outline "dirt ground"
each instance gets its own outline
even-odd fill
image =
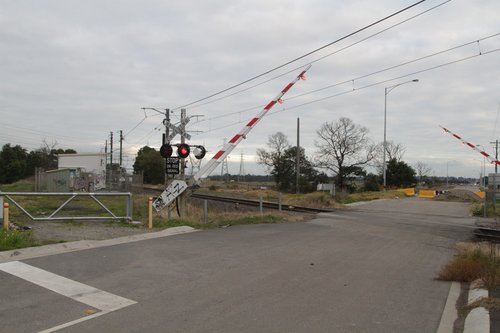
[[[149,229],[142,225],[137,225],[121,222],[93,221],[71,222],[60,221],[56,222],[38,221],[32,222],[24,222],[22,225],[30,228],[34,238],[41,244],[75,241],[80,240],[101,240],[114,238],[144,233],[158,231],[157,229]]]

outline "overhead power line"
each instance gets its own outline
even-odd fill
[[[275,71],[307,57],[324,49],[330,46],[355,35],[376,25],[389,19],[414,7],[426,1],[427,0],[421,0],[413,4],[391,14],[385,17],[365,26],[355,31],[333,41],[316,49],[296,58],[284,63],[269,70],[263,73],[257,75],[241,82],[207,96],[186,104],[177,107],[171,110],[176,110],[181,108],[185,108],[219,95],[250,82],[269,74]]]
[[[346,50],[372,38],[414,19],[427,13],[444,5],[453,0],[445,0],[445,1],[412,16],[383,29],[372,34],[348,45],[318,58],[313,60],[308,63],[313,64]],[[190,109],[197,108],[206,105],[211,104],[216,102],[236,95],[245,92],[262,85],[282,77],[286,75],[296,71],[304,66],[300,66],[287,71],[281,74],[277,75],[265,80],[245,88],[239,90],[235,92],[207,101],[203,103],[191,106]],[[473,43],[478,41],[474,41]]]
[[[451,47],[447,49],[439,51],[398,64],[391,66],[347,80],[342,81],[313,90],[283,99],[283,101],[288,101],[322,91],[326,90],[349,83],[353,84],[357,81],[368,77],[412,64],[424,60],[469,46],[480,42],[489,39],[500,36],[500,33],[496,33],[491,35],[459,45]],[[262,105],[251,107],[223,114],[213,117],[205,118],[194,123],[195,124],[227,117],[228,116],[239,114],[260,108]],[[480,52],[474,56],[481,55],[481,52]]]
[[[480,52],[474,55],[468,56],[452,61],[420,70],[409,73],[392,78],[380,81],[374,83],[344,91],[317,99],[300,104],[288,107],[284,107],[280,110],[277,110],[268,114],[268,116],[274,115],[282,112],[287,111],[323,101],[344,95],[355,92],[359,90],[366,89],[393,81],[398,80],[436,69],[444,67],[489,54],[495,53],[500,51],[500,48],[496,48],[485,52]],[[205,133],[216,131],[222,129],[231,127],[239,124],[244,121],[233,122],[233,123],[215,128],[209,130],[204,132]]]

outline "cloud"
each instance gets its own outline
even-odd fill
[[[386,0],[375,3],[371,1],[222,1],[201,2],[197,1],[168,2],[162,1],[31,1],[5,3],[0,14],[0,34],[1,50],[0,115],[2,119],[0,143],[18,142],[31,149],[38,147],[44,137],[82,151],[101,151],[110,131],[122,130],[128,134],[124,145],[132,164],[134,151],[144,145],[160,146],[161,115],[148,111],[146,120],[142,107],[175,108],[245,80],[328,43],[413,3],[409,1]],[[205,144],[210,151],[216,151],[224,137],[230,138],[296,75],[298,71],[285,72],[322,56],[335,53],[313,64],[306,81],[299,82],[285,98],[285,104],[276,106],[234,152],[249,155],[248,170],[256,148],[264,145],[269,135],[281,130],[294,142],[297,116],[301,118],[302,143],[308,155],[314,155],[315,131],[326,121],[334,121],[343,116],[369,128],[373,142],[382,141],[384,88],[414,78],[410,77],[378,84],[380,82],[500,47],[500,36],[426,60],[360,79],[355,78],[395,65],[500,32],[500,2],[492,0],[470,1],[454,0],[411,20],[350,47],[350,45],[442,2],[429,1],[370,29],[238,89],[244,89],[278,75],[282,76],[236,95],[208,104],[204,102],[188,107],[188,115],[202,114],[205,118],[192,118],[188,128],[204,133],[193,133],[193,142]],[[481,156],[443,134],[438,125],[448,126],[474,142],[486,145],[499,136],[496,121],[500,101],[498,52],[418,74],[419,83],[397,88],[388,95],[388,138],[407,147],[405,158],[412,162],[421,160],[434,165],[436,174],[442,175],[447,161],[467,161]],[[477,174],[477,168],[465,163],[457,163],[454,175],[471,176]],[[290,97],[344,81],[348,82],[322,91],[286,101]],[[179,121],[177,109],[172,116],[173,121]],[[32,129],[22,133],[20,127]]]

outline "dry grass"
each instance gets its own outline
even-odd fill
[[[487,242],[475,243],[469,243],[463,242],[456,245],[458,253],[451,262],[444,266],[439,273],[437,279],[446,281],[469,282],[477,280],[481,281],[482,286],[490,290],[500,287],[500,249],[499,245]]]
[[[306,220],[307,216],[295,213],[279,212],[275,211],[261,215],[260,212],[253,210],[252,211],[241,209],[242,210],[229,209],[223,205],[218,206],[214,205],[209,207],[208,212],[207,221],[204,220],[203,206],[197,205],[188,202],[185,209],[185,215],[182,220],[178,218],[175,210],[171,212],[171,216],[169,220],[172,225],[165,225],[168,215],[168,210],[163,210],[154,217],[153,224],[158,227],[164,227],[180,225],[188,225],[197,228],[211,228],[223,226],[245,224],[268,223],[297,222]]]

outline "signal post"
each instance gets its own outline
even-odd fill
[[[186,139],[190,139],[191,137],[186,131],[186,125],[189,121],[189,119],[186,115],[186,109],[181,109],[181,122],[179,126],[172,125],[166,118],[166,127],[173,131],[170,135],[167,129],[167,131],[160,150],[160,154],[166,161],[166,178],[171,175],[185,183],[185,178],[186,158],[188,158],[191,152],[191,147],[194,147],[193,152],[195,159],[202,159],[206,153],[206,149],[200,145],[190,145],[186,143]],[[185,188],[178,188],[180,194],[178,202],[178,213],[181,218],[185,216],[186,198],[184,191]],[[171,140],[179,133],[181,137],[180,143],[171,143]],[[177,156],[172,156],[174,153],[174,147]],[[177,196],[176,192],[171,195]]]

